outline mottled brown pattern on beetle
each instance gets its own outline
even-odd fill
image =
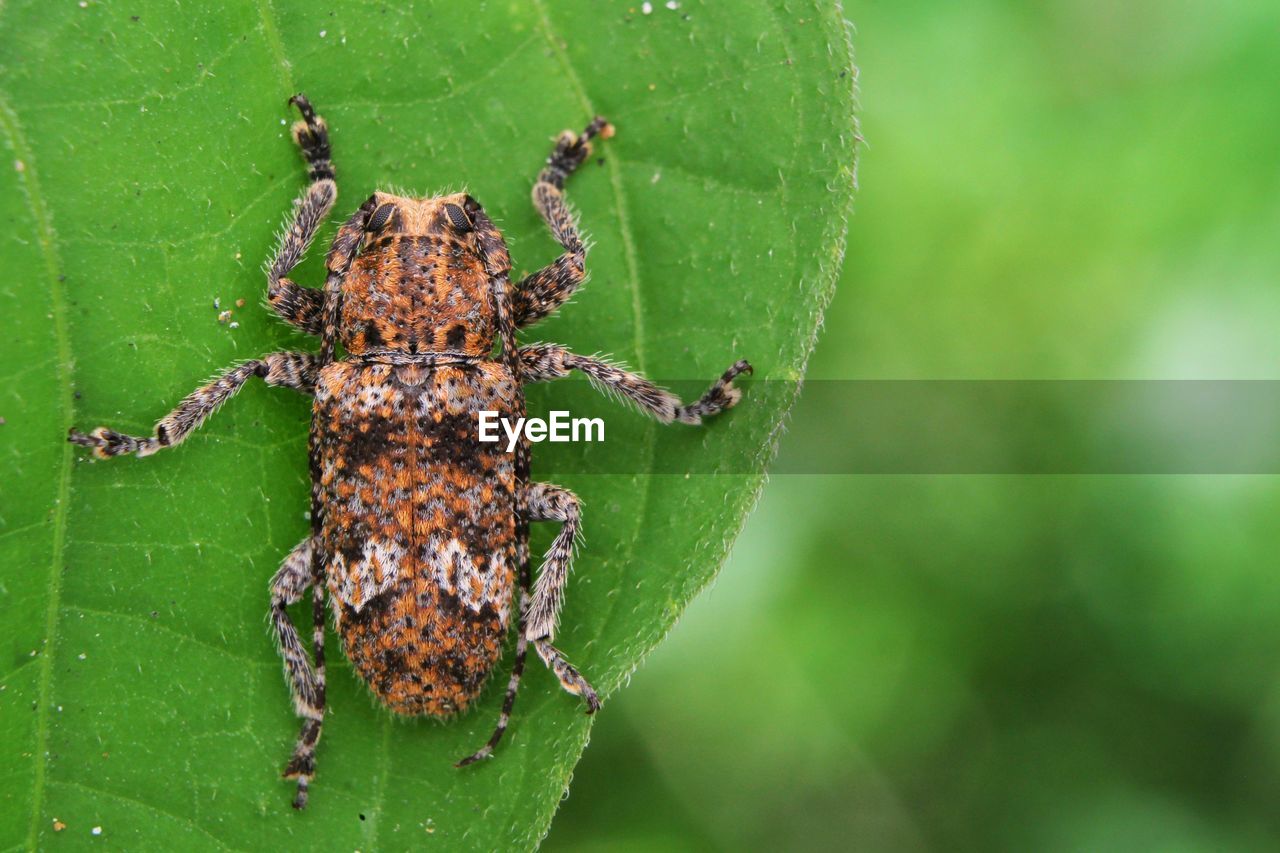
[[[301,728],[283,775],[298,782],[293,806],[305,808],[326,708],[326,591],[345,651],[361,677],[387,706],[402,714],[452,715],[471,704],[495,664],[512,617],[519,619],[514,658],[496,727],[483,748],[458,762],[460,767],[490,757],[506,730],[530,646],[568,692],[581,697],[589,714],[599,708],[599,696],[552,643],[581,518],[580,503],[570,491],[529,481],[530,442],[521,439],[512,455],[476,441],[478,412],[491,409],[509,418],[524,415],[523,382],[554,379],[576,370],[660,420],[695,424],[734,405],[741,395],[732,380],[751,368],[744,360],[732,365],[700,399],[688,405],[642,377],[600,358],[581,356],[554,344],[518,348],[515,331],[562,306],[584,279],[586,246],[562,194],[565,179],[589,157],[591,137],[611,135],[612,127],[598,117],[580,134],[561,133],[533,189],[534,206],[564,250],[559,260],[511,287],[510,258],[502,235],[477,202],[466,194],[415,200],[375,192],[340,227],[327,254],[324,290],[304,289],[289,279],[337,197],[327,127],[302,94],[291,99],[303,117],[291,130],[306,159],[312,183],[301,195],[267,272],[269,305],[289,324],[321,337],[319,354],[275,353],[233,367],[188,396],[144,438],[100,427],[86,435],[73,428],[67,438],[104,458],[127,454],[145,456],[176,445],[253,377],[315,395],[309,457],[312,482],[311,533],[294,548],[272,580],[270,613]],[[562,525],[532,589],[527,533],[531,521],[558,521]],[[311,661],[287,609],[311,591]],[[347,360],[333,363],[339,338],[347,349]],[[502,353],[489,358],[496,337]]]
[[[319,483],[326,512],[320,535],[326,578],[346,656],[374,692],[397,713],[445,715],[465,709],[478,693],[499,655],[510,619],[515,565],[515,485],[512,458],[496,445],[476,445],[477,413],[483,409],[511,413],[517,386],[503,365],[491,361],[433,366],[366,364],[354,359],[328,365],[318,382],[312,433],[326,437],[317,447]]]
[[[371,235],[343,283],[340,331],[343,345],[354,356],[371,349],[387,349],[416,353],[449,351],[475,356],[488,355],[495,336],[494,309],[489,278],[471,232],[460,232],[449,220],[445,209],[451,204],[460,208],[467,200],[464,194],[417,201],[377,193],[375,210],[385,204],[395,205],[395,212],[381,229],[387,236]]]

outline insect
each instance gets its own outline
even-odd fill
[[[585,278],[586,247],[562,194],[565,181],[590,155],[592,138],[612,136],[612,126],[596,117],[582,133],[562,132],[533,187],[533,202],[564,251],[553,263],[510,286],[511,263],[503,237],[478,203],[466,193],[415,199],[376,191],[341,225],[327,255],[324,289],[303,288],[285,276],[300,262],[338,195],[327,125],[302,94],[289,99],[302,115],[291,131],[307,162],[309,180],[267,271],[269,306],[288,323],[321,339],[320,352],[276,352],[234,366],[181,401],[145,438],[100,427],[87,434],[72,430],[67,438],[103,459],[132,453],[141,458],[179,444],[253,377],[314,396],[310,433],[311,531],[285,559],[270,583],[270,615],[302,731],[283,775],[298,783],[293,806],[305,808],[326,706],[325,658],[326,595],[343,651],[375,696],[395,714],[447,717],[466,710],[500,659],[514,610],[518,625],[514,664],[495,731],[482,749],[457,763],[460,767],[491,756],[508,725],[529,645],[570,693],[581,697],[592,714],[600,703],[590,684],[553,644],[580,521],[580,501],[571,491],[531,480],[527,437],[510,451],[478,440],[478,413],[487,410],[513,420],[526,412],[522,384],[557,379],[577,371],[661,421],[694,424],[733,406],[742,394],[732,381],[752,368],[744,359],[731,366],[700,399],[688,405],[653,382],[596,357],[581,356],[554,344],[516,345],[516,331],[547,316],[568,300]],[[550,520],[562,524],[533,583],[528,550],[528,524]],[[286,609],[311,591],[313,633],[310,659]]]

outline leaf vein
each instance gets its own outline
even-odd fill
[[[205,836],[222,850],[234,851],[238,849],[231,847],[209,831],[193,821],[189,817],[171,812],[128,795],[79,782],[69,781],[54,781],[49,784],[59,786],[76,788],[86,792],[119,800],[133,804],[149,812],[170,818],[191,828]]]
[[[276,62],[281,80],[284,84],[289,97],[295,94],[297,90],[292,79],[291,66],[286,56],[281,38],[278,29],[275,24],[273,11],[269,0],[259,0],[258,7],[262,26],[261,31],[265,38]]]
[[[635,362],[641,374],[645,371],[644,345],[644,308],[640,292],[640,282],[634,237],[631,229],[620,172],[616,158],[609,157],[607,163],[614,193],[619,225],[631,288]],[[588,114],[594,116],[596,112],[566,50],[555,35],[544,0],[533,0],[538,11],[542,28],[552,50],[558,57],[564,74]],[[634,531],[626,553],[628,557],[634,554],[644,530],[644,521],[648,512],[652,490],[650,478],[640,475]],[[656,444],[656,424],[649,419],[645,427],[641,453],[643,460],[641,470],[652,470]],[[609,598],[609,608],[600,622],[599,636],[604,634],[617,609],[618,597]],[[606,696],[620,684],[620,679],[614,679],[609,685],[601,685],[600,694]],[[622,562],[619,574],[625,574],[632,562],[628,559]]]
[[[158,623],[149,621],[133,614],[115,612],[79,605],[67,605],[64,609],[102,618],[121,620],[144,626],[153,631],[171,636],[181,641],[187,642],[208,649],[245,665],[262,668],[276,666],[272,662],[251,658],[192,635],[186,634]]]
[[[470,79],[462,85],[452,88],[446,92],[417,99],[399,100],[390,100],[330,101],[326,102],[326,108],[331,112],[346,109],[401,109],[411,107],[421,107],[446,102],[478,89],[496,77],[517,57],[531,46],[537,39],[537,35],[531,35],[504,53],[503,58],[489,67],[484,73]]]
[[[55,234],[41,193],[33,155],[6,93],[0,92],[0,122],[8,145],[25,167],[20,173],[20,179],[49,277],[49,292],[53,330],[58,359],[57,372],[61,395],[64,433],[73,426],[73,406],[71,380],[71,361],[66,302],[61,266],[55,246]],[[49,597],[45,623],[45,646],[39,662],[38,705],[33,763],[32,807],[27,842],[29,849],[35,849],[43,804],[47,766],[46,754],[53,679],[52,659],[57,640],[56,632],[61,598],[62,574],[73,456],[71,444],[63,442],[52,526]]]

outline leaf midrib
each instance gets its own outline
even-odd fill
[[[632,348],[638,370],[643,373],[647,367],[644,344],[644,305],[641,293],[638,262],[634,236],[631,228],[626,197],[616,157],[607,157],[605,161],[614,198],[631,296],[633,343]],[[533,0],[532,4],[537,11],[540,26],[551,50],[558,60],[563,75],[576,96],[587,118],[595,118],[597,112],[565,48],[557,36],[544,0]],[[648,510],[651,496],[651,484],[649,478],[641,477],[638,510],[635,515],[635,526],[626,556],[634,555]],[[645,428],[642,452],[645,467],[651,468],[656,445],[656,428],[650,421]],[[596,636],[602,636],[613,615],[617,599],[614,598]],[[550,828],[549,818],[544,824],[534,846],[540,843]],[[594,718],[587,723],[588,731],[594,722]],[[607,687],[602,693],[607,694]]]
[[[643,375],[647,368],[644,347],[644,311],[635,241],[630,225],[626,198],[616,157],[607,157],[606,163],[614,196],[631,294],[633,345],[637,368]],[[541,26],[550,47],[559,60],[564,75],[588,117],[594,117],[597,113],[565,48],[556,34],[543,0],[532,0],[538,12]],[[625,557],[629,558],[635,553],[648,511],[651,495],[651,480],[647,477],[641,477],[638,510],[635,515],[635,528]],[[656,446],[656,423],[646,420],[641,456],[643,460],[641,470],[651,470]],[[618,601],[614,598],[600,626],[598,636],[604,635]]]
[[[628,208],[619,170],[614,158],[606,158],[606,167],[609,173],[616,205],[625,262],[631,287],[633,322],[633,346],[638,370],[643,373],[647,367],[644,349],[644,314],[642,298],[640,293],[638,265],[634,236],[630,226]],[[566,50],[554,30],[543,0],[532,0],[539,14],[540,24],[551,49],[558,59],[568,83],[573,90],[588,117],[594,118],[596,111]]]
[[[37,706],[35,747],[33,753],[32,809],[27,839],[27,849],[36,849],[46,781],[49,710],[51,703],[53,658],[56,652],[58,619],[60,614],[67,513],[70,491],[71,467],[74,463],[73,446],[63,441],[54,507],[50,569],[49,599],[45,622],[45,636],[41,652]],[[70,347],[64,283],[51,222],[40,190],[34,158],[6,93],[0,92],[0,124],[15,155],[24,165],[19,176],[49,278],[49,293],[57,360],[55,368],[61,393],[63,432],[71,429],[74,419]]]

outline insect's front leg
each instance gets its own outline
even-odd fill
[[[532,594],[523,609],[524,638],[531,643],[546,665],[552,670],[565,690],[584,699],[590,714],[599,708],[599,701],[594,689],[551,643],[556,629],[571,565],[574,547],[580,530],[581,508],[579,499],[569,490],[546,483],[534,483],[528,488],[529,521],[559,521],[562,526],[546,555]]]
[[[569,299],[586,277],[585,266],[586,248],[574,218],[563,197],[564,182],[591,153],[590,139],[598,135],[605,139],[613,135],[613,127],[598,116],[579,135],[567,130],[562,133],[537,180],[532,193],[534,205],[566,252],[550,265],[522,279],[516,286],[512,298],[513,312],[517,326],[527,326],[547,316]]]
[[[285,277],[302,259],[320,227],[330,213],[337,196],[327,125],[315,112],[305,96],[299,93],[289,100],[301,111],[302,119],[294,124],[291,131],[307,162],[310,184],[296,202],[293,215],[268,270],[268,301],[272,308],[286,321],[305,332],[319,336],[323,329],[323,294],[321,290],[302,287]]]
[[[106,458],[132,453],[140,457],[151,455],[161,449],[179,444],[254,376],[264,379],[268,385],[288,387],[306,393],[313,393],[318,373],[315,357],[306,353],[287,352],[272,354],[240,364],[190,394],[168,415],[156,424],[154,436],[137,438],[101,426],[87,435],[72,428],[67,441],[91,448],[95,456]]]
[[[700,424],[703,418],[713,416],[736,405],[741,398],[741,391],[732,382],[740,374],[753,372],[747,360],[740,360],[733,365],[697,400],[690,404],[683,404],[676,395],[643,377],[598,357],[576,355],[563,346],[544,344],[531,344],[520,349],[523,379],[530,382],[551,380],[565,377],[573,370],[578,370],[603,390],[620,396],[664,423],[675,421],[693,425]]]

